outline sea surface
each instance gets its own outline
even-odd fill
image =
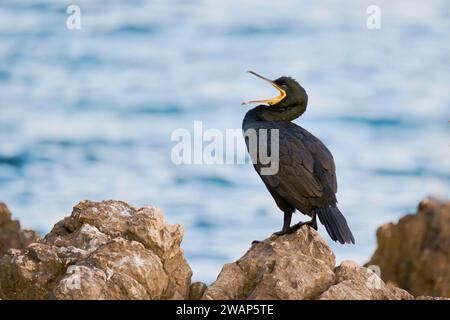
[[[448,199],[450,187],[450,1],[420,1],[296,1],[238,0],[216,1],[145,1],[141,0],[121,1],[79,0],[70,1],[0,0],[0,201],[5,201],[24,227],[37,229],[43,236],[81,200],[121,199],[137,206],[149,204],[161,207],[169,223],[181,223],[185,229],[183,247],[194,272],[194,280],[213,281],[224,263],[234,261],[248,249],[252,240],[263,239],[281,227],[282,216],[251,165],[175,165],[171,160],[171,132],[181,127],[193,132],[194,121],[202,121],[204,129],[238,129],[249,106],[241,106],[242,101],[276,95],[271,87],[245,72],[254,70],[270,78],[288,75],[297,79],[309,93],[308,111],[296,122],[320,138],[333,153],[337,167],[339,206],[347,218],[356,238],[356,246],[343,246],[332,243],[322,226],[318,230],[330,242],[338,260],[352,259],[362,263],[368,260],[376,246],[375,231],[382,223],[396,220],[407,212],[414,212],[419,201],[428,194]],[[70,30],[66,27],[67,7],[72,4],[81,7],[81,30]],[[367,29],[367,6],[377,4],[381,11],[381,29]]]

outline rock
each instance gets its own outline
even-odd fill
[[[200,300],[204,293],[207,288],[207,286],[205,283],[201,282],[195,282],[191,284],[190,289],[189,296],[189,300]]]
[[[235,262],[224,266],[217,279],[204,293],[203,299],[312,299],[334,283],[334,275],[332,269],[335,263],[335,256],[325,242],[315,230],[305,227],[292,234],[279,237],[273,236],[252,246],[244,256]]]
[[[334,270],[336,284],[332,286],[319,296],[319,300],[410,300],[414,297],[406,291],[384,283],[375,272],[370,269],[358,266],[355,262],[351,262],[343,261],[341,265]]]
[[[0,204],[0,248],[7,252],[0,258],[0,299],[225,299],[297,299],[344,300],[415,299],[410,293],[397,287],[397,284],[419,296],[416,300],[444,299],[434,297],[448,295],[449,282],[450,214],[450,204],[427,198],[421,204],[417,214],[404,217],[396,224],[387,224],[378,230],[378,248],[369,264],[374,266],[365,268],[352,261],[344,261],[335,268],[335,256],[323,238],[314,230],[305,225],[294,233],[280,237],[272,236],[259,243],[252,245],[245,255],[235,262],[224,265],[216,281],[208,287],[202,282],[190,283],[192,273],[180,247],[184,231],[180,225],[167,225],[162,214],[158,209],[148,206],[138,209],[119,201],[107,201],[99,202],[83,201],[74,207],[73,213],[56,224],[50,233],[40,240],[31,232],[21,231],[19,223],[11,220],[11,215],[5,205]],[[380,268],[383,281],[371,268]]]
[[[237,261],[224,266],[216,281],[206,289],[202,299],[225,299],[252,299],[320,299],[324,300],[331,299],[360,299],[364,300],[385,299],[413,299],[412,295],[403,290],[384,283],[372,270],[359,266],[356,262],[343,261],[339,267],[335,268],[335,256],[324,240],[315,230],[305,226],[294,233],[279,237],[273,236],[251,247],[246,254]]]
[[[12,220],[11,213],[8,208],[4,203],[0,202],[0,257],[5,254],[8,250],[12,248],[17,249],[23,249],[31,243],[38,241],[39,237],[37,233],[31,230],[21,230],[20,222],[16,220]]]
[[[377,237],[378,247],[367,265],[379,265],[383,280],[392,282],[416,296],[435,296],[450,297],[450,201],[442,202],[432,198],[426,198],[420,203],[417,213],[408,215],[400,219],[397,224],[389,223],[382,226],[377,230]]]
[[[189,289],[192,272],[184,257],[180,245],[184,232],[180,225],[167,225],[162,214],[158,209],[148,206],[138,209],[119,201],[105,201],[101,202],[81,201],[74,209],[71,215],[56,224],[52,230],[44,239],[32,244],[26,250],[10,250],[0,261],[0,299],[183,299],[188,298]]]

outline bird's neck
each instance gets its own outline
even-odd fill
[[[306,105],[299,104],[294,106],[284,107],[270,106],[260,105],[254,108],[248,112],[246,117],[250,117],[258,121],[291,121],[297,118],[304,113],[306,109]]]

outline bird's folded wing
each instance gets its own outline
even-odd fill
[[[281,196],[294,202],[307,203],[309,198],[319,198],[323,196],[324,192],[324,181],[335,193],[337,188],[334,162],[331,154],[325,146],[316,138],[309,134],[305,136],[303,131],[299,127],[295,125],[287,130],[281,130],[279,137],[279,169],[277,173],[273,175],[261,175],[262,179],[269,188],[275,191]],[[254,164],[259,174],[261,168],[260,164]],[[321,177],[317,177],[320,173]]]

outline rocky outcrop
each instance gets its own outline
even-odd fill
[[[294,233],[278,237],[273,236],[252,246],[248,252],[236,262],[225,265],[217,279],[205,292],[202,299],[249,299],[348,299],[413,299],[411,295],[403,290],[387,285],[371,270],[360,266],[353,262],[345,262],[335,269],[335,256],[324,240],[315,230],[305,226]]]
[[[52,231],[41,240],[28,246],[25,250],[12,249],[0,259],[0,299],[183,299],[188,298],[192,272],[179,245],[184,234],[181,225],[167,225],[162,214],[158,209],[148,206],[138,209],[119,201],[107,201],[99,202],[83,201],[74,207],[72,214],[55,225]]]
[[[12,248],[17,249],[23,249],[31,243],[39,240],[39,236],[36,232],[29,230],[22,230],[20,224],[19,220],[12,220],[12,215],[5,203],[0,202],[0,257],[5,254],[8,250]]]
[[[408,300],[413,299],[413,296],[404,290],[383,282],[373,270],[359,266],[355,262],[349,261],[343,261],[341,265],[334,270],[335,278],[335,284],[330,287],[317,298],[321,300]]]
[[[233,263],[226,264],[215,282],[208,287],[202,282],[191,283],[192,272],[180,247],[184,231],[180,225],[167,225],[159,209],[148,206],[138,209],[120,201],[108,201],[98,202],[84,201],[75,206],[71,215],[60,221],[44,239],[39,239],[32,231],[21,231],[19,223],[11,220],[11,214],[4,204],[0,204],[0,249],[7,252],[0,258],[0,299],[226,299],[307,299],[336,300],[415,299],[410,293],[397,287],[397,284],[423,299],[438,299],[433,296],[449,296],[450,203],[445,203],[432,199],[425,199],[420,205],[417,214],[404,217],[396,224],[388,224],[381,227],[377,232],[379,246],[369,264],[380,269],[383,280],[370,268],[360,266],[354,262],[345,261],[335,268],[335,256],[323,238],[314,230],[306,226],[291,234],[279,237],[273,236],[252,246],[243,257]]]
[[[368,264],[379,265],[381,272],[381,277],[386,281],[390,281],[416,295],[450,297],[450,202],[442,202],[432,198],[426,198],[420,203],[417,213],[405,216],[399,220],[397,224],[389,223],[380,227],[377,232],[378,247]]]
[[[203,299],[312,299],[333,284],[334,278],[332,269],[335,263],[335,256],[322,238],[314,231],[309,228],[301,228],[298,232],[280,237],[273,236],[252,246],[248,252],[236,262],[225,265],[216,280],[205,292]]]
[[[202,297],[207,288],[207,286],[205,283],[201,282],[193,282],[190,287],[189,300],[200,300]]]

